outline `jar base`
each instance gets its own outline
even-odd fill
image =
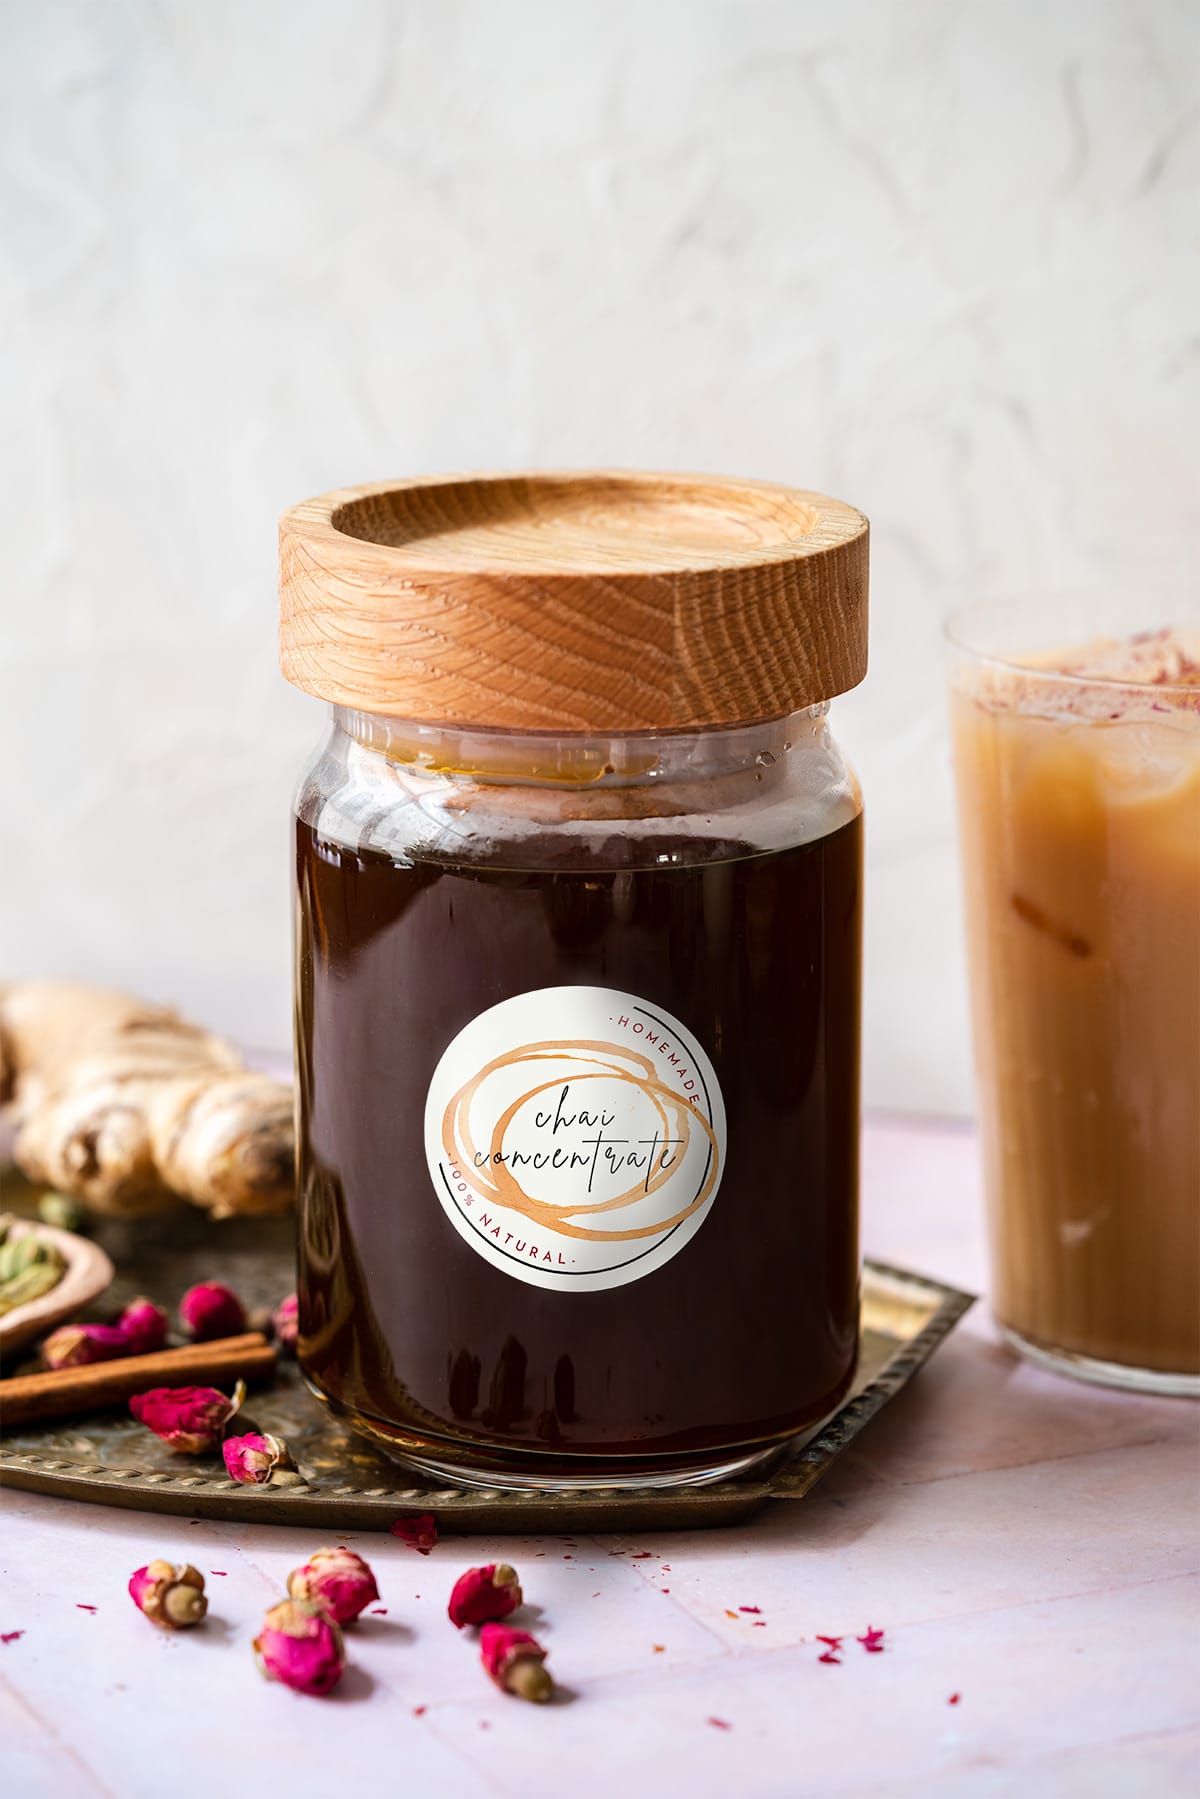
[[[753,1475],[765,1476],[776,1463],[811,1441],[823,1428],[838,1407],[801,1431],[763,1444],[669,1456],[624,1457],[572,1456],[519,1451],[509,1452],[482,1447],[475,1461],[460,1459],[464,1446],[386,1426],[330,1397],[307,1375],[306,1382],[313,1394],[349,1428],[402,1465],[445,1484],[495,1492],[532,1493],[616,1492],[700,1488]]]
[[[1037,1343],[996,1319],[997,1328],[1002,1339],[1014,1352],[1042,1369],[1088,1383],[1151,1395],[1200,1399],[1200,1375],[1147,1369],[1092,1357],[1065,1350],[1052,1350]]]
[[[625,1475],[611,1472],[582,1474],[530,1472],[487,1472],[440,1457],[392,1450],[397,1459],[425,1475],[472,1489],[521,1493],[562,1493],[589,1492],[618,1493],[623,1491],[698,1488],[733,1480],[752,1472],[765,1473],[791,1444],[776,1444],[722,1462],[694,1468]]]

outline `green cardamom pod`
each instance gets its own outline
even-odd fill
[[[62,1268],[46,1261],[32,1264],[10,1279],[0,1281],[0,1316],[43,1296],[54,1288],[62,1278]]]
[[[15,1277],[44,1258],[44,1247],[33,1232],[17,1237],[10,1237],[0,1248],[0,1284]]]
[[[55,1191],[46,1191],[38,1201],[38,1214],[43,1223],[72,1232],[79,1233],[85,1230],[89,1213],[77,1198]]]

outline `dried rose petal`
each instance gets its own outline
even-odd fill
[[[284,1352],[295,1354],[298,1337],[298,1296],[294,1293],[286,1297],[274,1311],[272,1320],[276,1340]]]
[[[286,1443],[273,1435],[256,1432],[226,1438],[222,1445],[223,1460],[230,1478],[239,1484],[284,1486],[297,1484],[301,1478],[295,1468]]]
[[[546,1651],[529,1633],[495,1622],[483,1624],[480,1637],[481,1657],[484,1667],[495,1683],[507,1692],[535,1703],[544,1703],[553,1696],[554,1682],[545,1666]]]
[[[129,1353],[129,1345],[123,1331],[118,1327],[99,1324],[75,1324],[59,1327],[47,1337],[41,1347],[41,1357],[46,1369],[59,1369],[93,1364],[124,1356]]]
[[[865,1634],[856,1638],[867,1653],[882,1653],[884,1649],[885,1630],[868,1626]]]
[[[304,1565],[292,1571],[287,1582],[287,1591],[292,1598],[309,1600],[322,1606],[341,1627],[352,1623],[368,1605],[380,1597],[373,1571],[365,1560],[349,1549],[337,1547],[318,1550]]]
[[[302,1599],[286,1599],[268,1610],[253,1646],[261,1673],[297,1691],[318,1697],[329,1693],[340,1680],[346,1665],[343,1639],[339,1627],[322,1607]]]
[[[438,1541],[438,1530],[436,1520],[432,1514],[427,1513],[417,1516],[409,1516],[398,1519],[390,1526],[390,1532],[410,1547],[422,1554],[428,1554]]]
[[[200,1454],[212,1449],[220,1440],[227,1422],[239,1410],[245,1391],[245,1384],[239,1381],[232,1397],[208,1387],[156,1388],[130,1398],[130,1412],[178,1453]]]
[[[246,1313],[241,1301],[229,1288],[211,1280],[194,1286],[185,1293],[179,1305],[180,1318],[187,1333],[194,1341],[205,1341],[238,1334],[246,1327]]]
[[[164,1628],[175,1629],[189,1628],[199,1623],[205,1616],[207,1609],[203,1575],[188,1563],[176,1566],[163,1560],[156,1560],[135,1572],[129,1580],[128,1589],[135,1604],[151,1621]]]
[[[126,1306],[119,1318],[117,1328],[124,1334],[130,1353],[136,1355],[153,1353],[165,1346],[168,1330],[168,1316],[166,1311],[145,1297],[139,1297]]]

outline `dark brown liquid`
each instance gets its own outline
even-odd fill
[[[298,979],[301,1363],[337,1408],[406,1447],[473,1467],[601,1472],[617,1458],[624,1473],[703,1465],[802,1430],[836,1405],[854,1372],[858,1317],[857,1182],[861,825],[858,818],[822,840],[761,855],[723,849],[721,859],[691,866],[637,867],[638,843],[622,840],[634,866],[615,871],[394,863],[377,853],[342,848],[298,824]],[[423,1139],[429,1081],[449,1041],[482,1010],[529,989],[582,983],[632,992],[676,1015],[711,1057],[723,1094],[729,1131],[723,1180],[709,1214],[681,1252],[643,1278],[605,1291],[565,1292],[530,1285],[495,1268],[458,1236],[432,1188]]]

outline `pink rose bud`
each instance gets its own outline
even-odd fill
[[[316,1551],[304,1565],[292,1571],[287,1580],[287,1591],[291,1597],[310,1601],[322,1606],[340,1627],[352,1623],[369,1604],[378,1600],[380,1596],[372,1570],[365,1560],[349,1549],[338,1547]]]
[[[301,1478],[296,1470],[285,1441],[269,1434],[250,1432],[243,1435],[226,1438],[222,1446],[222,1453],[227,1471],[232,1479],[240,1484],[264,1485],[270,1483],[280,1486],[297,1484]]]
[[[162,1560],[155,1560],[131,1575],[128,1586],[131,1597],[140,1610],[157,1625],[171,1629],[189,1628],[199,1623],[207,1612],[203,1575],[189,1564],[176,1566]]]
[[[200,1455],[215,1447],[222,1437],[226,1423],[239,1409],[245,1394],[245,1383],[239,1381],[231,1398],[209,1387],[156,1388],[130,1398],[130,1410],[135,1419],[149,1428],[176,1452]]]
[[[551,1699],[554,1689],[553,1680],[544,1665],[546,1652],[531,1634],[491,1621],[483,1625],[480,1639],[482,1663],[493,1681],[505,1691],[535,1703],[543,1703]]]
[[[241,1301],[229,1288],[217,1282],[205,1282],[192,1287],[180,1300],[179,1313],[184,1329],[193,1340],[206,1341],[239,1334],[246,1328],[246,1313]]]
[[[515,1570],[508,1564],[490,1564],[470,1568],[459,1577],[452,1590],[448,1608],[449,1619],[459,1628],[503,1619],[523,1603],[523,1595]]]
[[[294,1293],[284,1299],[276,1309],[273,1315],[275,1337],[281,1348],[290,1354],[295,1354],[298,1336],[298,1296]]]
[[[41,1356],[46,1369],[59,1369],[93,1364],[124,1356],[129,1353],[129,1344],[121,1327],[96,1324],[63,1325],[50,1334],[41,1345]]]
[[[302,1693],[321,1696],[330,1692],[340,1679],[346,1666],[342,1632],[324,1608],[305,1599],[286,1599],[269,1609],[253,1645],[261,1673]]]
[[[165,1310],[144,1297],[139,1297],[126,1306],[119,1318],[117,1327],[124,1333],[130,1353],[136,1355],[153,1353],[165,1346],[168,1329],[168,1316]]]

